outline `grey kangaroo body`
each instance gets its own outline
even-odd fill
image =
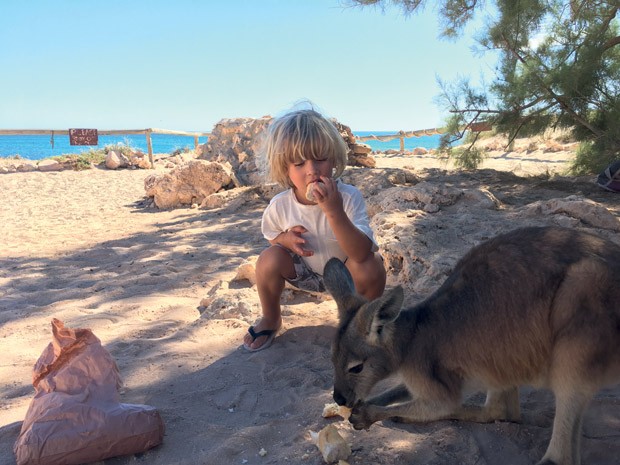
[[[333,259],[326,266],[325,283],[339,307],[339,329],[331,351],[335,370],[334,398],[337,403],[353,407],[351,422],[356,429],[367,428],[374,422],[390,418],[422,422],[448,418],[482,422],[519,419],[518,385],[527,384],[551,389],[555,395],[556,410],[551,441],[540,464],[575,465],[580,463],[581,418],[590,399],[602,386],[620,381],[620,246],[586,232],[551,227],[519,229],[492,239],[474,248],[461,259],[443,285],[427,299],[414,307],[402,309],[403,291],[399,286],[370,303],[356,294],[348,271],[340,261]],[[369,400],[368,395],[377,382],[395,373],[399,374],[405,384]],[[471,385],[482,386],[487,392],[486,404],[478,407],[462,405],[464,390]]]

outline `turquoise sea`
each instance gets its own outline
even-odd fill
[[[52,147],[51,137],[47,135],[0,135],[0,157],[13,157],[17,155],[25,159],[38,160],[66,154],[80,153],[93,148],[102,148],[107,145],[122,143],[147,152],[146,136],[142,135],[107,136],[103,135],[98,137],[99,146],[70,146],[68,135],[54,135]],[[180,149],[188,148],[193,149],[194,145],[194,138],[187,136],[152,134],[153,153],[170,153]],[[435,148],[439,145],[439,135],[405,138],[405,150],[411,150],[417,147],[423,147],[428,149]],[[399,138],[384,142],[373,140],[363,142],[369,145],[375,150],[385,151],[391,149],[399,150],[400,146]],[[398,131],[361,131],[353,133],[357,136],[396,134]],[[207,143],[207,137],[199,137],[199,144]]]

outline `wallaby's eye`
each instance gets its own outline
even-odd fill
[[[363,363],[359,363],[359,364],[353,366],[348,369],[349,373],[356,374],[358,374],[362,372],[364,366]]]

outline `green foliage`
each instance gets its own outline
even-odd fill
[[[427,4],[438,3],[440,16],[443,21],[443,36],[458,37],[467,23],[477,14],[484,15],[485,28],[477,39],[483,50],[500,51],[495,81],[476,90],[465,79],[452,86],[443,84],[441,101],[445,109],[452,114],[449,129],[453,137],[463,137],[465,126],[478,121],[487,121],[499,132],[507,135],[510,139],[541,134],[548,128],[571,128],[576,139],[582,143],[581,156],[575,168],[580,172],[597,173],[602,165],[620,157],[620,45],[619,0],[518,0],[497,0],[486,2],[478,0],[440,0],[436,2],[404,0],[350,0],[359,5],[377,5],[390,4],[400,7],[407,16]]]
[[[133,148],[129,140],[126,139],[124,143],[109,144],[100,149],[99,149],[94,152],[103,151],[105,157],[110,151],[114,151],[123,155],[129,158],[137,149]]]
[[[602,172],[606,167],[618,158],[609,157],[607,153],[598,149],[595,143],[590,141],[585,141],[580,143],[574,160],[569,169],[569,173],[573,175],[585,175]]]
[[[485,156],[482,150],[474,146],[470,146],[466,147],[460,147],[449,149],[448,156],[454,160],[456,167],[467,170],[473,170],[477,169],[484,159]]]
[[[480,136],[480,133],[476,133],[468,131],[465,135],[458,130],[463,126],[460,114],[455,114],[447,120],[446,124],[447,132],[441,136],[438,150],[439,154],[451,158],[459,168],[470,170],[476,169],[484,159],[485,153],[474,145]],[[463,137],[465,138],[465,144],[454,148],[452,145]]]
[[[97,165],[105,160],[105,156],[101,157],[101,158],[89,153],[88,151],[83,154],[65,154],[52,158],[65,165],[70,165],[74,170],[79,171],[89,169],[91,168],[92,164]]]
[[[193,152],[193,149],[188,148],[190,147],[184,146],[186,147],[175,149],[172,153],[171,151],[171,156],[181,155],[182,154],[189,153]]]

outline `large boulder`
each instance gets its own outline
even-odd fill
[[[374,168],[376,165],[375,159],[370,155],[371,149],[369,145],[362,143],[358,143],[357,140],[350,127],[334,119],[332,121],[349,147],[348,156],[348,165],[353,166],[357,166],[370,168]]]
[[[229,163],[242,185],[255,185],[265,182],[256,163],[256,156],[261,143],[261,136],[271,120],[270,115],[257,119],[247,118],[225,119],[218,122],[213,129],[206,144],[201,146],[198,158],[220,163]]]
[[[44,172],[57,171],[61,171],[65,169],[65,166],[60,162],[54,159],[43,159],[38,164],[38,170]]]
[[[148,176],[145,180],[146,195],[153,198],[156,206],[163,209],[173,208],[185,205],[201,205],[207,197],[224,189],[229,189],[239,185],[231,166],[226,163],[219,163],[202,160],[195,160],[179,166],[166,174]]]
[[[120,152],[115,151],[111,149],[106,155],[105,160],[105,164],[106,168],[115,170],[122,167],[126,167],[128,164],[128,159]]]

